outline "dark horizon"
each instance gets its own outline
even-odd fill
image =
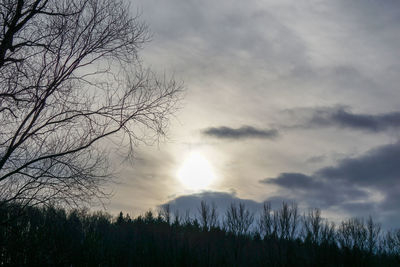
[[[0,236],[1,266],[29,265],[80,266],[208,266],[371,266],[399,266],[399,256],[400,229],[388,231],[382,230],[380,225],[371,217],[366,220],[357,218],[349,219],[337,225],[323,219],[319,209],[312,209],[301,217],[295,203],[284,203],[277,209],[272,209],[270,203],[265,203],[258,218],[244,203],[231,203],[222,216],[216,211],[218,206],[202,201],[195,216],[173,213],[169,205],[165,205],[156,213],[149,211],[139,217],[132,217],[121,212],[115,217],[103,212],[90,213],[86,210],[66,210],[50,206],[44,207],[23,207],[16,205],[8,205],[7,209],[0,209],[0,218],[14,218],[8,221],[0,223]]]

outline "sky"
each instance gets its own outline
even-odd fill
[[[400,43],[400,2],[393,0],[306,0],[250,0],[246,1],[226,0],[135,0],[131,6],[133,11],[139,10],[142,18],[149,26],[153,37],[140,54],[145,65],[161,75],[172,75],[178,81],[182,81],[186,89],[180,108],[170,120],[166,138],[155,144],[137,146],[134,163],[124,162],[117,167],[116,183],[112,185],[113,195],[106,207],[111,212],[123,211],[136,215],[169,202],[175,209],[196,211],[200,199],[212,202],[223,208],[233,201],[242,201],[255,210],[266,200],[277,206],[283,201],[296,201],[302,210],[313,207],[322,209],[322,215],[334,221],[349,217],[372,215],[389,228],[400,221],[400,111],[400,64],[398,58]],[[182,182],[179,173],[193,155],[201,156],[214,176],[209,185],[194,189]]]

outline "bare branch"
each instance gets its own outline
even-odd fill
[[[111,151],[102,149],[106,138],[127,138],[128,144],[127,155],[132,155],[136,144],[147,139],[139,133],[145,129],[156,137],[165,133],[169,116],[175,109],[183,87],[172,79],[160,79],[150,71],[142,68],[138,53],[149,38],[147,26],[139,20],[139,16],[130,14],[127,4],[122,0],[20,0],[2,2],[0,7],[0,122],[0,197],[4,202],[17,201],[31,205],[53,201],[76,204],[83,201],[106,196],[101,186],[112,176],[108,168],[106,155]]]

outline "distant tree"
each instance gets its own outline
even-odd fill
[[[143,220],[144,218],[144,222],[149,223],[154,223],[156,220],[153,215],[153,212],[151,210],[147,210],[149,211],[146,211]]]
[[[204,200],[202,200],[198,209],[199,215],[199,221],[202,228],[207,231],[218,226],[218,216],[215,203],[210,204],[212,205],[207,204]]]
[[[185,214],[183,218],[183,224],[187,226],[191,224],[192,220],[190,216],[190,211],[188,208],[185,212]]]
[[[273,212],[271,209],[271,203],[269,202],[264,202],[263,205],[261,212],[260,217],[258,221],[258,226],[260,234],[266,237],[270,237],[273,235],[274,231],[274,219]]]
[[[368,233],[363,219],[355,218],[351,218],[341,223],[338,229],[338,241],[342,248],[355,249],[364,250],[367,246],[367,239]]]
[[[396,230],[387,231],[384,240],[384,245],[387,253],[392,255],[396,255],[398,258],[399,263],[400,261],[400,229],[394,229]]]
[[[159,217],[160,217],[168,224],[172,223],[171,222],[172,215],[171,206],[170,204],[163,204],[159,209]]]
[[[254,213],[247,209],[244,203],[240,202],[239,204],[232,202],[225,213],[224,225],[227,231],[235,234],[236,235],[244,235],[248,233],[251,225],[253,224],[254,218]]]
[[[298,228],[299,224],[299,217],[297,204],[293,202],[290,204],[283,202],[282,207],[278,210],[276,215],[278,223],[278,237],[283,239],[287,239],[291,240],[294,239],[297,233]]]
[[[367,248],[370,254],[375,253],[378,248],[378,244],[380,241],[381,225],[374,222],[371,216],[370,215],[366,223],[367,235]]]
[[[336,245],[336,227],[334,222],[330,222],[326,220],[325,221],[322,225],[321,230],[321,243],[324,244],[332,245]]]
[[[181,224],[182,220],[181,214],[180,213],[178,209],[175,209],[174,214],[173,212],[174,217],[173,221],[173,225],[178,226]]]
[[[113,218],[104,212],[90,213],[86,210],[73,210],[69,212],[58,207],[28,207],[23,210],[25,216],[20,216],[6,225],[0,225],[0,266],[386,266],[400,266],[400,229],[382,231],[376,239],[376,247],[385,249],[375,249],[371,254],[367,242],[365,246],[349,246],[340,248],[336,244],[341,237],[335,230],[335,226],[323,218],[318,231],[310,229],[310,233],[319,233],[321,244],[313,243],[301,239],[291,240],[274,237],[261,239],[257,232],[249,231],[244,235],[225,228],[217,228],[212,231],[204,231],[196,218],[184,224],[167,224],[162,218],[154,218],[152,211],[132,219],[122,213]],[[357,237],[353,234],[359,234],[363,222],[366,229],[370,226],[376,234],[379,228],[373,220],[351,219],[344,222],[344,229],[349,229],[351,244]],[[237,214],[239,219],[240,210],[245,211],[241,214],[249,214],[243,205],[233,203],[228,212]],[[313,215],[307,219],[314,223],[319,222],[320,213],[315,209],[311,209],[306,216]],[[267,212],[273,219],[282,212],[281,206],[278,210]],[[0,211],[0,216],[7,216],[2,212],[11,213],[13,208],[11,207],[5,211]],[[266,202],[266,212],[270,208]],[[338,231],[343,225],[339,224]]]
[[[149,39],[147,26],[139,20],[139,16],[131,14],[129,5],[123,0],[2,0],[0,6],[0,186],[0,199],[3,204],[14,201],[29,205],[52,202],[74,204],[94,198],[100,199],[105,196],[102,186],[111,175],[107,162],[110,145],[103,141],[111,142],[108,138],[117,135],[120,140],[127,140],[127,155],[131,155],[136,142],[154,140],[154,136],[164,133],[168,116],[174,109],[181,87],[172,79],[158,78],[150,71],[143,68],[138,52]],[[152,133],[148,139],[148,129]]]
[[[303,216],[303,231],[304,239],[311,242],[315,244],[320,244],[322,240],[323,222],[323,220],[321,216],[321,211],[318,209],[309,209],[308,214]]]
[[[115,222],[117,225],[122,225],[125,221],[125,219],[122,211],[121,211],[118,216]]]

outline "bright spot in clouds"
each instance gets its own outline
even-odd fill
[[[178,177],[181,182],[185,187],[189,189],[194,190],[206,189],[215,179],[215,175],[212,167],[208,160],[198,152],[193,152],[183,163],[178,173]]]

